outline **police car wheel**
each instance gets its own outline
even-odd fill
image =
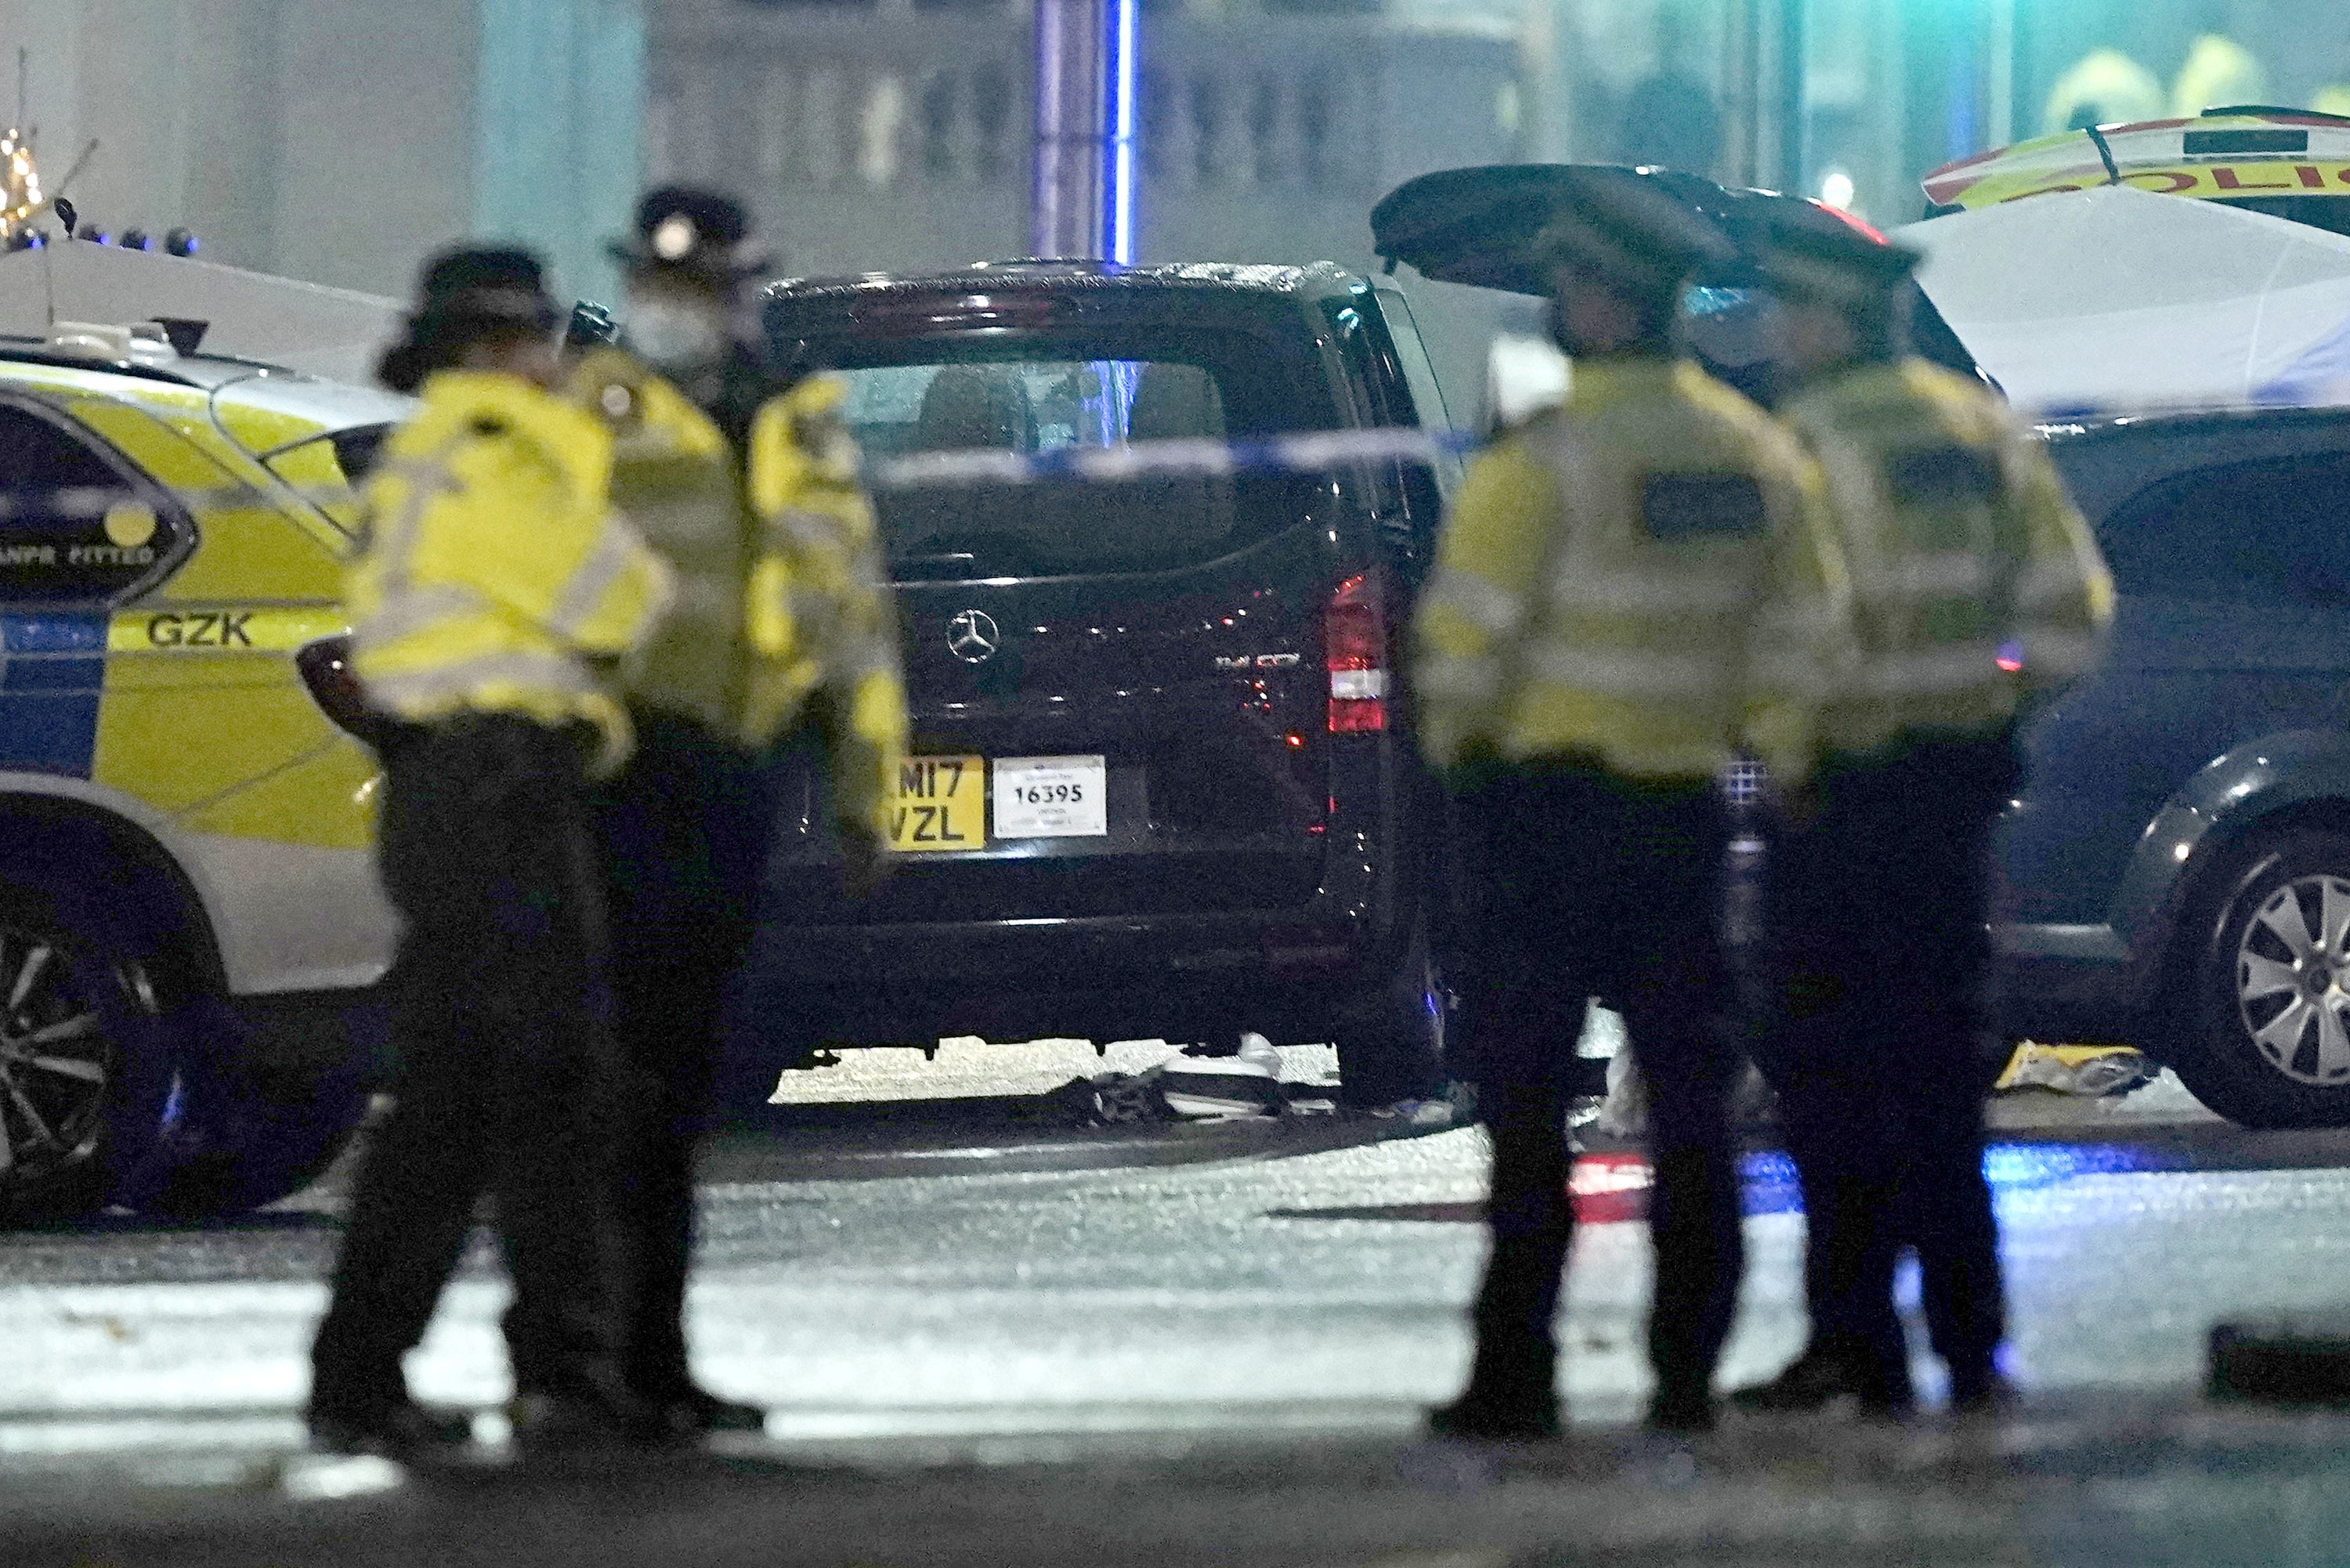
[[[0,1219],[19,1225],[86,1218],[115,1197],[121,1175],[141,1164],[157,1142],[170,1099],[170,1076],[156,1051],[155,1022],[161,1013],[151,968],[134,944],[116,939],[100,918],[73,912],[30,890],[0,886]]]
[[[1359,1108],[1381,1107],[1406,1100],[1438,1097],[1444,1088],[1443,1035],[1446,992],[1423,924],[1416,932],[1384,982],[1340,1012],[1335,1029],[1340,1079],[1338,1096],[1342,1104]]]
[[[2248,1127],[2350,1127],[2350,835],[2302,828],[2260,846],[2205,904],[2193,930],[2201,933],[2177,1022],[2176,1046],[2164,1054],[2186,1086],[2219,1115]]]

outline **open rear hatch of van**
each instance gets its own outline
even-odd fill
[[[1551,291],[1550,267],[1539,254],[1536,239],[1561,209],[1568,185],[1593,165],[1499,164],[1433,171],[1401,183],[1375,204],[1370,220],[1376,253],[1391,265],[1404,263],[1432,280],[1540,296]],[[1750,266],[1770,206],[1803,199],[1772,192],[1728,189],[1695,174],[1645,168],[1639,177],[1719,225],[1741,253],[1741,264],[1704,283],[1713,286],[1690,319],[1690,344],[1700,361],[1736,382],[1756,360],[1756,344],[1768,337],[1767,302]],[[1975,362],[1915,282],[1911,283],[1911,330],[1919,353],[1969,375],[1976,372]]]

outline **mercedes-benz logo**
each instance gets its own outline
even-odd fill
[[[947,624],[947,639],[950,651],[960,659],[972,663],[983,662],[993,657],[1001,644],[998,626],[987,613],[977,609],[965,609],[953,616]]]

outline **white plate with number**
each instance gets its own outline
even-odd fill
[[[996,758],[991,763],[993,836],[998,838],[1107,836],[1106,762],[1101,754],[1047,757]]]

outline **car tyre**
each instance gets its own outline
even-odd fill
[[[340,1022],[329,1017],[248,1020],[217,997],[203,997],[176,1008],[171,1023],[199,1045],[183,1069],[183,1124],[167,1159],[160,1159],[132,1202],[142,1214],[172,1220],[201,1220],[231,1216],[263,1207],[308,1186],[338,1158],[365,1116],[369,1096],[359,1054]]]
[[[2212,1110],[2242,1127],[2266,1128],[2350,1126],[2350,834],[2302,828],[2263,846],[2199,905],[2173,1012],[2176,1033],[2168,1062],[2187,1087]]]
[[[1379,1107],[1408,1100],[1435,1098],[1443,1093],[1445,992],[1424,924],[1417,927],[1400,959],[1376,989],[1339,1012],[1335,1033],[1340,1079],[1339,1102],[1356,1108]]]
[[[110,1202],[120,1202],[155,1159],[178,1117],[180,1079],[161,1020],[162,961],[155,945],[102,911],[21,885],[0,883],[0,1137],[6,1146],[0,1165],[0,1222],[19,1226],[68,1223],[92,1217]]]

